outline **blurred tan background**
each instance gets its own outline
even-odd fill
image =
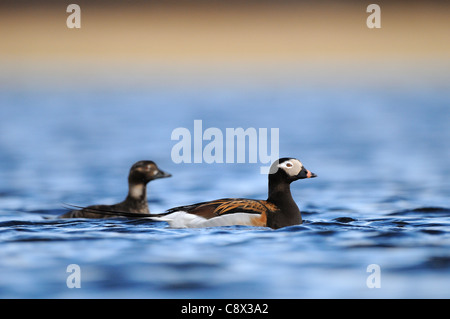
[[[0,6],[0,87],[5,88],[108,88],[123,89],[173,85],[189,86],[226,85],[246,85],[345,86],[362,85],[392,87],[426,86],[450,87],[450,6],[445,2],[382,2],[346,1],[337,3],[330,1],[181,1],[74,1],[5,1]],[[67,7],[71,2],[81,6],[81,29],[70,29],[66,27]],[[366,6],[371,3],[378,3],[381,8],[381,29],[368,29]]]

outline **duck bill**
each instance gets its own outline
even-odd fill
[[[298,179],[313,178],[317,177],[317,175],[308,170],[304,168],[302,168],[302,169],[298,175],[297,176]]]
[[[312,171],[307,170],[306,178],[314,178],[318,176],[316,174],[311,172]]]
[[[161,170],[160,169],[154,177],[154,179],[163,178],[167,178],[173,176],[169,173],[165,172]]]

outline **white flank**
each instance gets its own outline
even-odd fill
[[[258,216],[254,214],[242,213],[237,213],[227,214],[220,216],[215,217],[208,219],[192,214],[182,211],[178,211],[161,217],[152,217],[151,219],[159,221],[166,221],[171,228],[194,228],[213,227],[222,226],[243,225],[247,225],[251,226],[253,217],[254,218]]]

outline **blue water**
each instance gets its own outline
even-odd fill
[[[63,92],[19,90],[0,93],[0,298],[450,298],[450,94],[446,90],[415,88],[398,90],[374,89],[273,89],[252,87],[202,90],[190,89],[150,90],[145,92],[80,90]],[[126,178],[129,168],[136,160],[153,159],[162,169],[173,174],[172,178],[152,182],[149,186],[150,211],[157,213],[174,206],[225,197],[267,198],[267,177],[258,173],[262,164],[174,164],[170,153],[176,142],[171,140],[171,133],[177,126],[192,130],[195,119],[202,120],[203,128],[216,127],[225,132],[227,128],[280,128],[280,156],[298,157],[319,178],[299,181],[292,185],[293,195],[303,213],[304,224],[276,230],[238,226],[201,229],[171,229],[163,222],[121,219],[95,220],[55,218],[64,211],[63,202],[77,205],[110,204],[123,200],[127,191]],[[67,288],[69,264],[79,264],[81,288]],[[378,264],[380,288],[369,288],[367,266]]]

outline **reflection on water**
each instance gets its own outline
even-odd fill
[[[79,92],[75,94],[17,92],[0,94],[0,284],[1,297],[209,298],[396,297],[449,297],[450,275],[450,192],[448,160],[450,156],[449,97],[447,92],[419,90],[413,92],[355,91],[257,90],[231,90],[168,92]],[[204,127],[231,128],[280,128],[280,156],[296,156],[320,177],[292,184],[293,195],[303,212],[304,224],[276,230],[245,227],[228,227],[204,229],[169,229],[165,223],[142,220],[113,219],[107,220],[59,220],[54,218],[63,212],[62,203],[78,204],[113,203],[123,199],[127,191],[126,178],[130,164],[142,159],[153,159],[161,168],[173,174],[172,178],[151,183],[149,191],[150,209],[158,213],[169,207],[222,197],[266,198],[267,178],[259,173],[259,164],[176,164],[169,158],[175,141],[170,138],[174,128],[183,127],[191,130],[196,119],[202,120]],[[82,272],[82,289],[67,289],[68,264],[78,264]],[[368,288],[366,284],[369,264],[378,264],[381,270],[381,288]]]

